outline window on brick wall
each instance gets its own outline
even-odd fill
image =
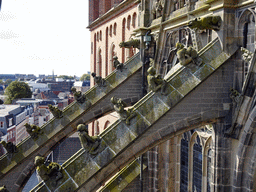
[[[127,19],[127,29],[130,30],[131,20],[131,16],[129,15]]]
[[[134,13],[132,19],[132,25],[134,29],[136,26],[136,21],[137,17],[136,13]]]
[[[114,25],[113,34],[116,35],[117,28],[117,24],[115,22]]]

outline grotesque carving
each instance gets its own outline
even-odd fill
[[[184,47],[184,45],[178,42],[177,44],[176,42],[177,54],[177,58],[178,58],[181,65],[186,65],[192,62],[197,65],[198,65],[198,66],[202,64],[202,59],[198,56],[197,51],[190,46],[187,48]]]
[[[163,8],[162,1],[160,0],[154,0],[152,8],[152,11],[151,11],[153,15],[153,19],[154,19],[158,18],[162,16],[162,12]]]
[[[1,186],[0,188],[0,192],[9,192],[6,187],[7,186]]]
[[[128,106],[127,105],[123,100],[115,97],[112,97],[111,100],[112,104],[113,103],[115,111],[117,112],[119,116],[122,121],[126,121],[124,122],[128,125],[130,125],[130,120],[137,115],[135,111],[131,108],[127,110],[123,109]]]
[[[57,164],[59,163],[51,162],[45,162],[45,161],[44,157],[38,156],[36,156],[34,162],[34,163],[36,166],[37,173],[41,178],[42,180],[46,181],[50,180],[50,182],[54,185],[52,186],[56,186],[58,181],[63,178],[62,169],[61,165]]]
[[[200,18],[196,18],[188,23],[188,26],[192,29],[197,29],[202,30],[207,29],[216,30],[220,30],[221,22],[221,17],[219,16],[207,16],[209,17],[205,17],[201,19]]]
[[[113,58],[113,64],[116,69],[121,71],[121,73],[124,68],[125,70],[124,64],[119,62],[118,59],[117,55],[116,57],[115,55]]]
[[[240,93],[236,90],[234,88],[230,88],[230,98],[231,98],[233,102],[238,103],[240,101],[241,97],[241,93]]]
[[[53,115],[54,117],[58,119],[63,117],[62,112],[60,109],[57,108],[59,107],[55,107],[50,104],[48,106],[50,111]]]
[[[17,153],[18,151],[17,147],[11,142],[7,142],[7,143],[4,141],[2,141],[0,142],[6,150],[8,154],[9,153],[10,154]]]
[[[253,53],[249,51],[250,50],[243,48],[245,47],[241,47],[242,57],[242,59],[248,63],[249,63],[253,56]]]
[[[94,73],[91,74],[94,79],[95,83],[100,87],[102,87],[106,86],[106,80],[100,76],[96,76],[96,73],[92,72]]]
[[[78,103],[83,104],[86,100],[86,96],[84,94],[83,95],[81,91],[76,91],[76,88],[72,87],[71,90],[73,94],[75,99]]]
[[[100,146],[101,142],[101,138],[98,136],[89,136],[88,133],[88,128],[87,126],[83,124],[79,124],[77,127],[79,137],[81,144],[81,145],[85,150],[87,152],[93,155],[96,155],[98,153]]]
[[[31,137],[33,139],[37,139],[39,134],[41,134],[44,132],[40,129],[41,128],[35,125],[31,125],[27,123],[24,125],[26,128],[26,130]]]
[[[138,39],[132,39],[130,40],[125,42],[123,41],[119,44],[120,48],[124,47],[125,48],[131,48],[131,47],[139,49],[140,47],[140,40]]]
[[[166,91],[167,82],[162,78],[161,77],[160,75],[156,75],[156,71],[154,67],[153,68],[153,64],[147,71],[148,73],[147,77],[148,85],[148,90],[151,91],[155,92],[159,90],[159,89],[161,90],[161,94],[165,95],[167,94]],[[152,60],[151,58],[151,62],[152,64]]]

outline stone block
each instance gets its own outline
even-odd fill
[[[105,149],[93,158],[93,159],[97,165],[100,165],[98,166],[102,167],[111,161],[115,155],[115,153],[108,147],[105,148]]]
[[[202,81],[211,74],[214,70],[213,68],[206,64],[205,64],[197,70],[194,74],[198,79]]]

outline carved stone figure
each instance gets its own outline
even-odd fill
[[[57,108],[59,107],[55,107],[50,104],[48,106],[50,111],[53,115],[54,117],[58,119],[63,117],[62,113],[64,113],[59,109]]]
[[[197,29],[202,30],[207,29],[216,30],[220,30],[221,22],[221,17],[219,16],[207,16],[209,17],[205,17],[201,19],[200,18],[196,18],[188,23],[188,26],[192,29]]]
[[[119,44],[120,48],[124,47],[125,48],[131,48],[131,47],[139,49],[140,47],[140,40],[138,39],[132,39],[130,40],[125,42],[123,41]]]
[[[162,78],[161,77],[160,75],[156,75],[156,71],[154,67],[152,66],[147,70],[148,74],[147,76],[148,86],[148,91],[152,91],[155,92],[159,90],[159,89],[161,90],[161,94],[165,95],[167,94],[166,91],[167,82]],[[152,58],[151,61],[152,63]]]
[[[241,47],[242,57],[242,59],[248,63],[249,63],[253,56],[253,53],[251,52],[247,49],[243,47]]]
[[[131,108],[127,110],[123,109],[128,106],[127,105],[122,99],[114,97],[113,98],[112,96],[111,101],[114,106],[115,111],[117,112],[119,116],[122,121],[126,121],[124,122],[128,125],[130,125],[130,120],[137,115],[135,111]]]
[[[7,143],[4,141],[2,141],[0,142],[6,150],[8,154],[9,153],[10,154],[17,153],[18,151],[17,147],[11,142],[7,142]]]
[[[1,186],[0,188],[0,192],[9,192],[6,187],[7,186]]]
[[[230,88],[230,98],[231,98],[233,102],[238,103],[240,101],[241,97],[241,93],[240,93],[236,90],[234,88]]]
[[[81,145],[85,150],[87,152],[93,155],[99,154],[98,153],[100,146],[101,142],[101,138],[98,136],[89,136],[88,132],[88,128],[87,126],[83,124],[79,124],[77,127],[79,137],[81,144]]]
[[[81,91],[76,91],[76,88],[72,87],[71,90],[73,94],[75,99],[78,103],[83,104],[86,100],[86,96],[84,94],[83,95]]]
[[[177,53],[177,58],[178,58],[181,65],[186,65],[192,62],[197,65],[200,66],[202,63],[202,59],[198,56],[197,51],[190,46],[187,48],[182,44],[178,42],[176,43]]]
[[[124,68],[125,70],[124,64],[119,62],[118,59],[117,55],[116,57],[115,55],[113,58],[113,64],[116,69],[121,71],[121,73]]]
[[[94,73],[91,74],[94,79],[96,84],[100,87],[102,87],[106,86],[106,82],[105,79],[100,76],[96,76],[96,73],[92,72]]]
[[[153,15],[153,19],[156,19],[162,16],[162,12],[163,8],[162,1],[160,0],[154,0],[152,8],[152,11],[151,11]]]
[[[26,128],[26,130],[31,137],[33,139],[37,139],[39,134],[41,134],[44,132],[40,129],[41,128],[35,125],[31,125],[27,123],[24,125]]]
[[[41,178],[42,180],[46,181],[50,180],[51,183],[52,181],[53,186],[56,186],[58,181],[63,178],[62,167],[58,163],[52,162],[45,162],[45,161],[44,157],[38,156],[36,156],[34,162],[34,163],[36,167],[37,173]],[[49,163],[48,165],[46,164]]]

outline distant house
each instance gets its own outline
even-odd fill
[[[73,87],[75,87],[77,91],[86,92],[90,87],[90,81],[78,81],[74,82],[74,83]]]

